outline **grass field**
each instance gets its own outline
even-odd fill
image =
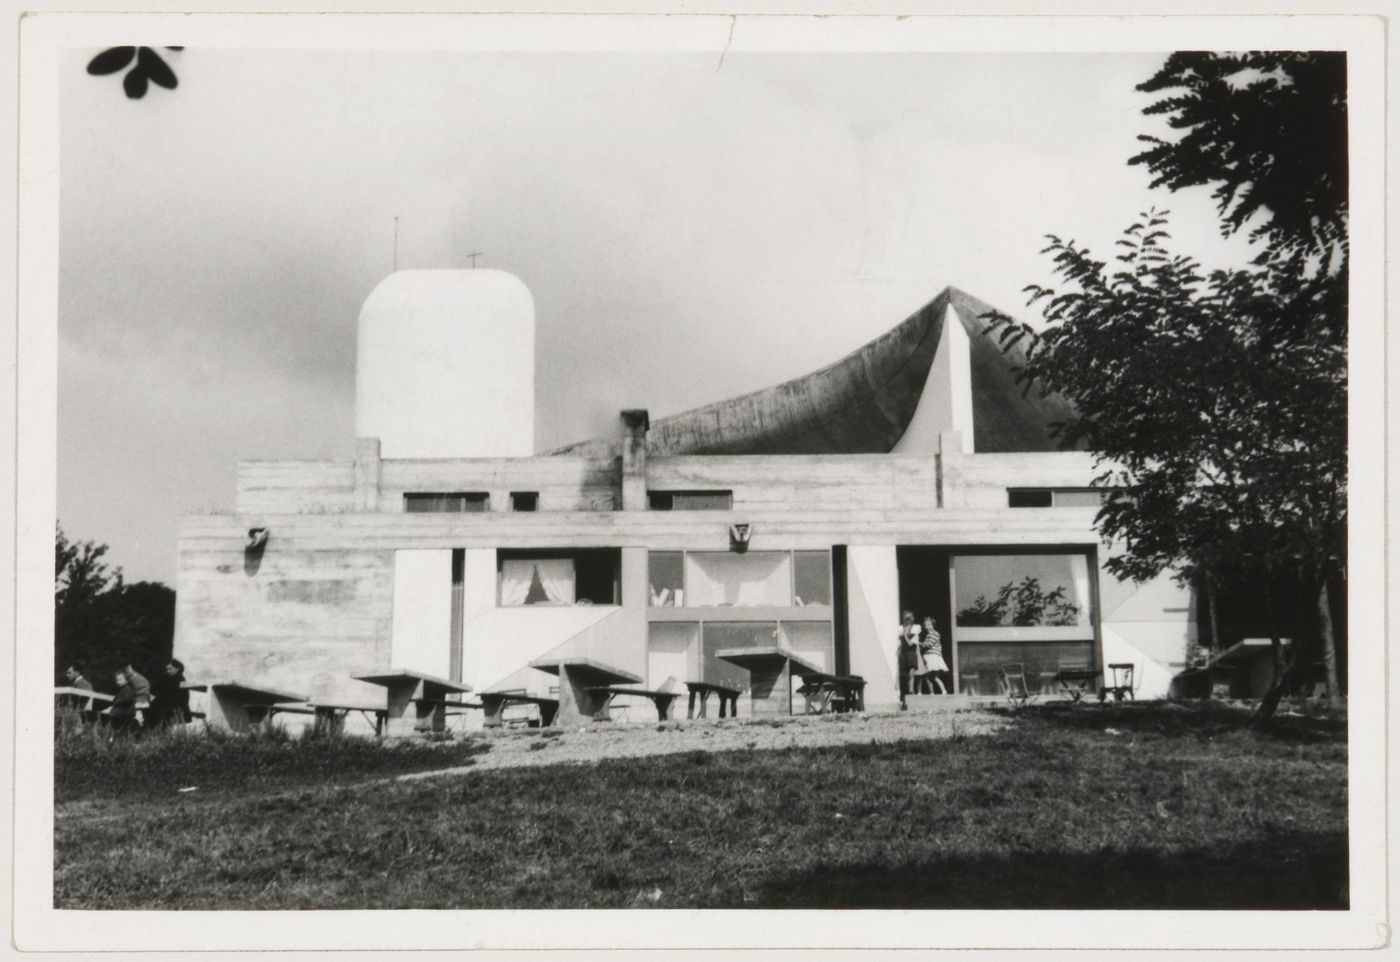
[[[108,747],[80,736],[61,740],[56,774],[55,905],[60,908],[596,908],[600,907],[1131,908],[1342,908],[1346,906],[1347,752],[1345,718],[1285,715],[1270,735],[1250,732],[1242,710],[1135,706],[1071,709],[1043,705],[1018,712],[1010,728],[988,735],[763,751],[689,752],[656,757],[479,771],[406,781],[384,780],[391,774],[470,764],[490,740],[385,745],[357,740],[179,738]]]

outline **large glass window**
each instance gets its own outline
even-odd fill
[[[646,685],[654,691],[669,681],[674,681],[672,690],[683,692],[685,682],[702,680],[700,630],[699,622],[655,622],[649,625],[649,634]]]
[[[1027,689],[1033,693],[1047,693],[1057,690],[1059,686],[1052,679],[1061,668],[1089,667],[1093,665],[1092,641],[1066,642],[1042,641],[1020,642],[980,642],[958,646],[960,688],[963,694],[990,695],[1001,694],[999,671],[1005,664],[1016,663],[1022,664]]]
[[[1083,554],[1022,554],[1018,555],[978,555],[958,556],[953,559],[956,623],[959,628],[1005,628],[1086,627],[1091,625],[1088,557]]]
[[[753,607],[758,606],[788,607],[792,605],[792,554],[788,552],[752,552],[743,554],[728,552],[692,552],[686,554],[685,575],[685,604],[690,607],[705,606]]]

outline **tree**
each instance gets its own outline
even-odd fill
[[[1128,162],[1145,165],[1155,178],[1152,184],[1174,190],[1211,184],[1226,237],[1252,224],[1251,237],[1268,242],[1257,263],[1275,263],[1294,275],[1302,272],[1306,258],[1321,260],[1324,274],[1343,274],[1348,242],[1347,66],[1345,53],[1274,51],[1237,54],[1182,52],[1171,55],[1160,70],[1136,89],[1149,93],[1170,92],[1144,110],[1147,115],[1165,115],[1171,128],[1186,132],[1175,142],[1144,134],[1138,138],[1152,146]]]
[[[107,545],[69,541],[60,525],[55,532],[55,672],[60,673],[70,665],[78,665],[99,688],[110,685],[114,671],[130,663],[141,669],[155,668],[170,657],[173,645],[175,592],[163,584],[152,582],[124,583],[120,569],[110,569],[104,560]]]
[[[1345,584],[1348,223],[1346,60],[1342,53],[1261,52],[1237,54],[1175,53],[1138,90],[1165,94],[1143,112],[1164,117],[1179,139],[1142,135],[1149,148],[1128,160],[1151,171],[1155,188],[1212,187],[1224,236],[1244,230],[1263,247],[1249,269],[1206,273],[1192,258],[1168,252],[1167,215],[1151,212],[1127,231],[1112,265],[1074,243],[1051,237],[1047,250],[1065,291],[1030,286],[1031,303],[1042,303],[1048,328],[1042,332],[997,316],[993,326],[1006,345],[1030,344],[1021,379],[1068,397],[1078,413],[1055,430],[1066,447],[1083,441],[1103,469],[1095,484],[1112,487],[1095,521],[1106,541],[1122,541],[1126,550],[1106,564],[1113,573],[1140,581],[1172,567],[1179,577],[1213,585],[1252,578],[1263,584],[1277,660],[1279,648],[1274,586],[1289,580],[1314,599],[1310,624],[1295,624],[1295,636],[1322,648],[1330,693],[1340,692],[1330,586]],[[1289,677],[1283,672],[1260,713],[1266,721]]]
[[[1087,445],[1101,471],[1093,483],[1109,489],[1095,523],[1104,540],[1126,546],[1105,565],[1116,576],[1143,581],[1171,568],[1183,579],[1233,577],[1249,571],[1292,572],[1316,598],[1325,624],[1327,579],[1345,566],[1345,350],[1320,326],[1288,322],[1296,336],[1282,343],[1274,335],[1284,317],[1300,309],[1291,290],[1275,285],[1276,266],[1207,273],[1191,258],[1168,253],[1167,215],[1150,212],[1126,231],[1112,264],[1073,242],[1052,238],[1047,249],[1067,290],[1031,287],[1031,303],[1042,303],[1046,326],[1042,332],[998,315],[991,325],[1007,348],[1023,342],[1027,354],[1018,376],[1026,385],[1061,394],[1075,404],[1075,415],[1053,427],[1062,446]]]

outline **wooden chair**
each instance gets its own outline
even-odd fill
[[[1002,666],[998,673],[1000,685],[1003,693],[1014,707],[1021,707],[1028,703],[1032,696],[1027,687],[1023,663],[1009,663]]]

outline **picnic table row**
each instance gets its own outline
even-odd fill
[[[507,707],[535,706],[542,725],[607,720],[618,697],[641,698],[653,702],[659,722],[671,719],[675,703],[683,693],[688,694],[687,718],[708,718],[710,696],[717,698],[719,719],[736,716],[740,688],[703,681],[685,682],[686,691],[641,688],[641,676],[586,658],[536,660],[530,665],[560,678],[558,697],[533,694],[520,690],[478,692],[473,701],[462,698],[473,690],[469,685],[407,669],[352,677],[387,689],[384,705],[312,700],[300,694],[234,680],[186,685],[186,689],[207,692],[206,718],[210,725],[240,731],[261,725],[281,713],[311,716],[318,731],[341,732],[349,715],[359,713],[380,736],[444,730],[448,718],[472,710],[483,710],[485,728],[505,725]],[[864,679],[826,673],[788,649],[776,647],[722,649],[716,656],[749,670],[751,709],[755,717],[791,714],[793,674],[803,681],[797,690],[807,714],[846,710],[864,711]],[[83,689],[57,688],[58,700],[110,701],[112,696]]]

